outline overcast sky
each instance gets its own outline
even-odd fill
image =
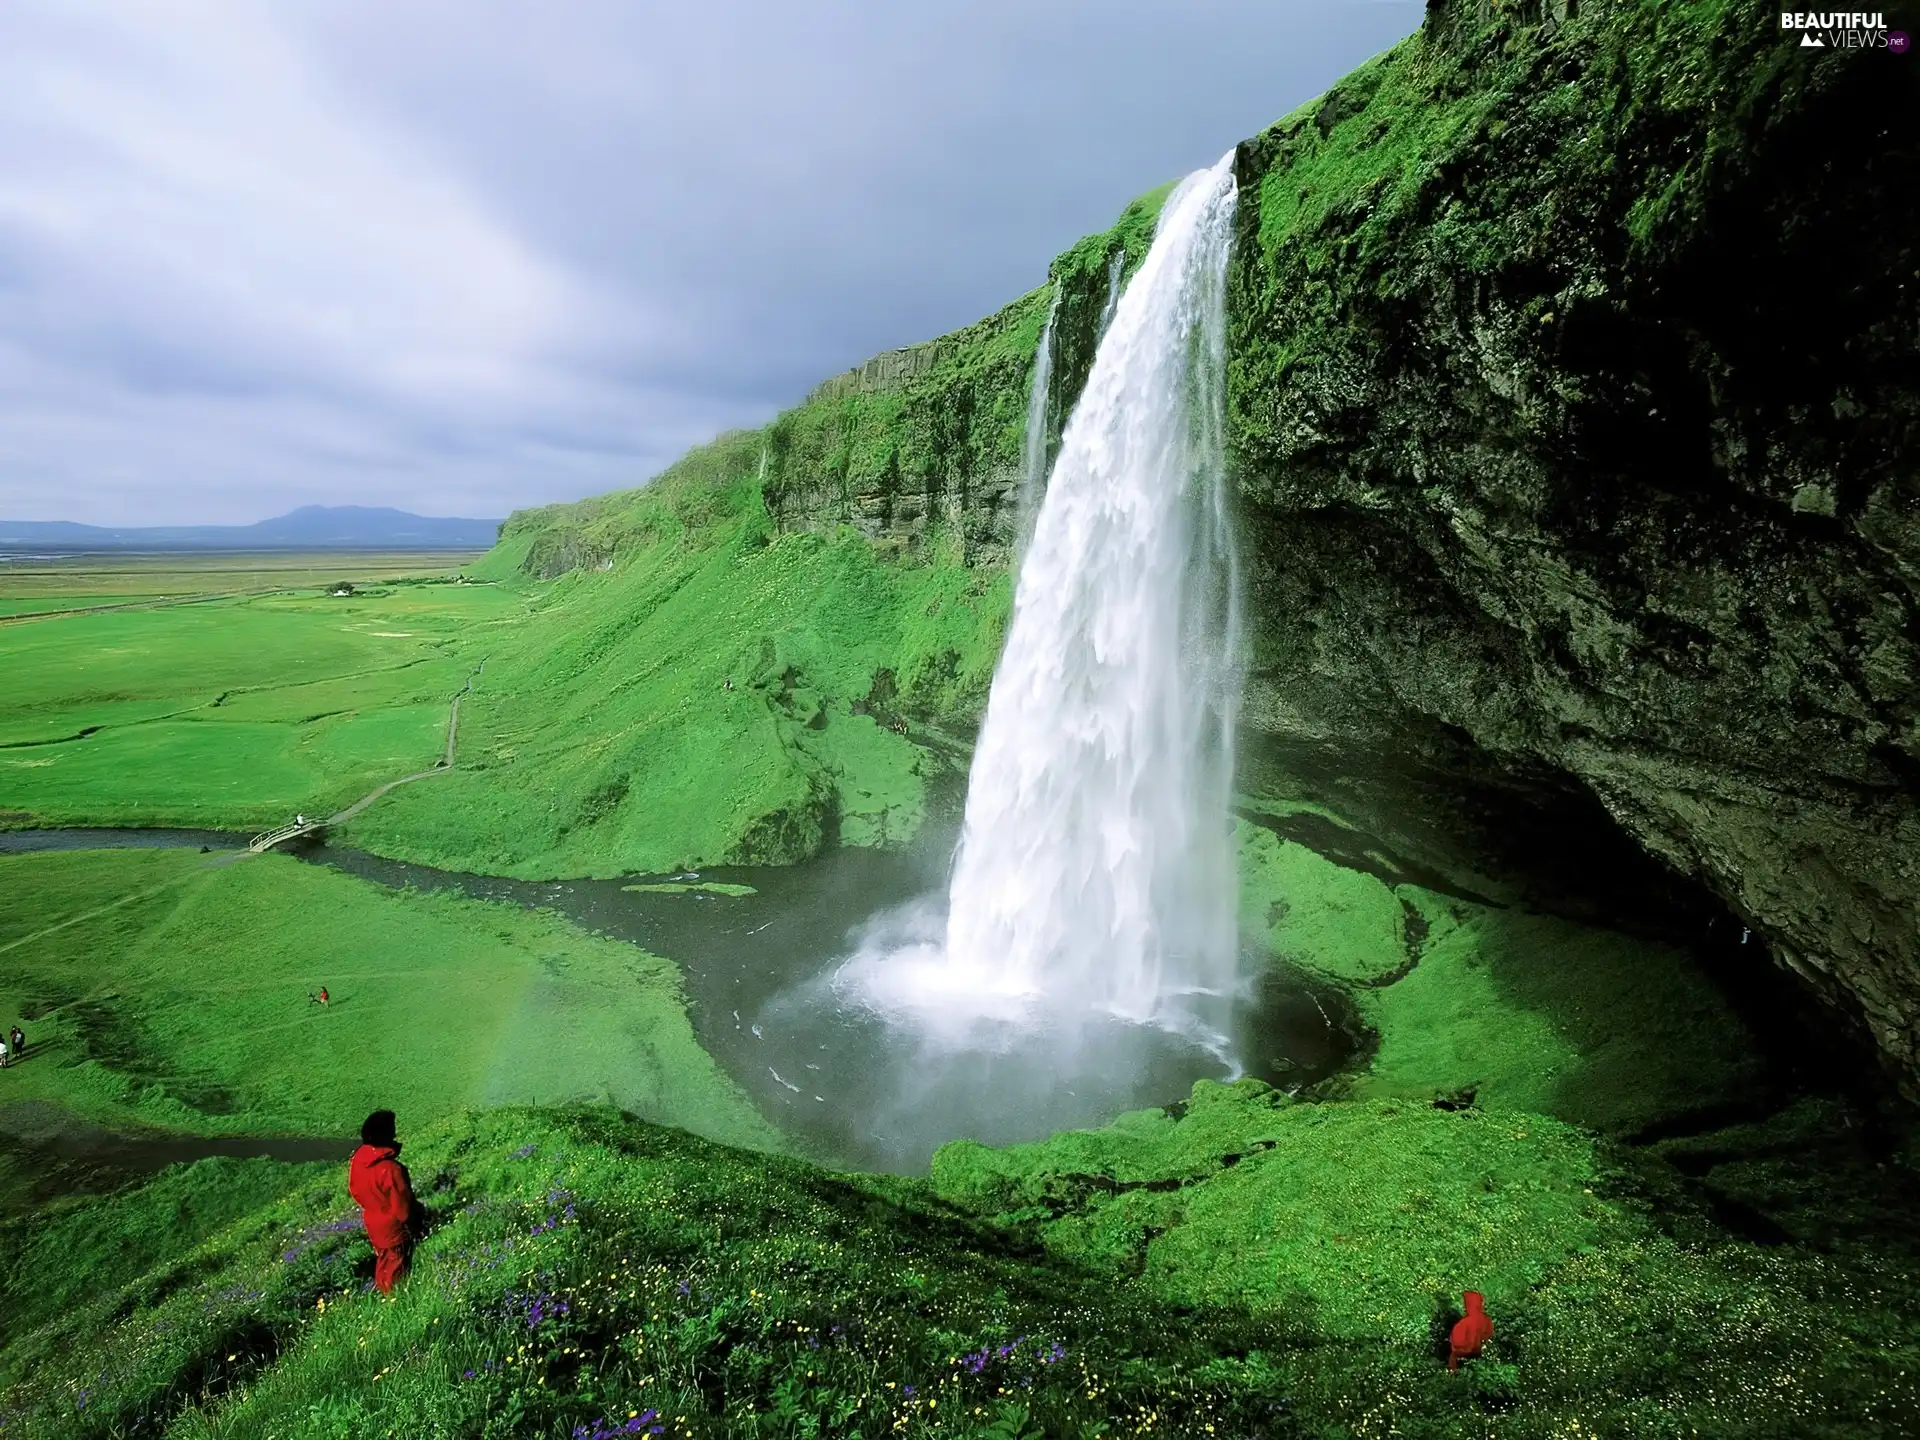
[[[0,5],[0,517],[121,524],[255,521],[305,503],[371,504],[478,517],[635,484],[719,429],[761,421],[866,355],[969,323],[1042,281],[1049,258],[1158,183],[1206,164],[1417,26],[1419,0],[874,0],[379,0],[5,0]]]

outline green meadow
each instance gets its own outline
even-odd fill
[[[416,1126],[474,1105],[594,1100],[735,1143],[768,1146],[777,1139],[695,1041],[685,1013],[678,971],[669,961],[519,907],[389,889],[283,856],[162,850],[56,852],[0,857],[0,1024],[19,1019],[32,1039],[27,1059],[4,1074],[6,1101],[42,1101],[114,1130],[151,1127],[196,1134],[279,1134],[351,1137],[368,1111],[386,1105]],[[323,985],[331,994],[324,1008],[308,998]]]
[[[1326,1088],[1354,1098],[1419,1098],[1470,1093],[1480,1109],[1548,1114],[1608,1134],[1627,1135],[1653,1124],[1752,1102],[1770,1092],[1759,1045],[1743,1019],[1682,948],[1547,915],[1444,895],[1341,866],[1304,846],[1242,821],[1240,829],[1242,932],[1261,937],[1275,959],[1346,989],[1373,1041],[1368,1063]]]
[[[73,608],[161,599],[180,601],[230,594],[321,588],[343,581],[359,586],[447,575],[476,557],[464,552],[203,551],[199,552],[0,556],[0,615],[56,608]]]
[[[308,569],[268,594],[28,618],[0,628],[0,823],[266,827],[298,812],[331,814],[385,781],[432,766],[443,751],[450,698],[471,680],[453,774],[393,794],[358,818],[344,837],[385,854],[451,868],[536,878],[668,870],[684,864],[797,860],[830,843],[881,845],[909,840],[923,817],[926,779],[952,767],[956,747],[941,731],[984,698],[1011,592],[1005,572],[972,570],[945,553],[892,564],[855,535],[776,534],[741,447],[722,442],[645,491],[607,498],[606,524],[637,544],[616,563],[533,582],[514,565],[526,546],[510,537],[457,584],[446,574],[374,583],[345,598],[307,587]],[[42,604],[7,592],[18,577],[0,576],[0,604]]]
[[[232,600],[47,616],[0,627],[0,669],[9,679],[0,699],[0,814],[12,826],[90,823],[239,828],[274,824],[297,811],[328,814],[387,780],[432,766],[445,745],[450,700],[485,657],[486,644],[524,607],[520,596],[500,587],[443,583],[391,584],[343,598],[305,589]]]

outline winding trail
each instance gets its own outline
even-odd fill
[[[63,919],[34,932],[19,936],[0,945],[0,955],[7,952],[95,917],[160,894],[181,882],[176,879],[151,888],[130,893],[98,907]]]
[[[484,668],[486,661],[484,656],[452,699],[444,755],[432,768],[397,778],[381,785],[348,807],[328,817],[296,822],[256,836],[249,842],[248,853],[262,853],[286,841],[351,820],[387,793],[399,786],[430,777],[451,773],[455,765],[455,755],[461,702],[470,693],[474,681]]]

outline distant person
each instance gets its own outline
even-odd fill
[[[6,1068],[10,1062],[9,1048],[6,1042],[0,1042],[0,1069]]]
[[[309,995],[310,1003],[316,1003],[324,1007],[329,1004],[329,992],[323,985],[317,992]]]
[[[360,1206],[368,1239],[375,1253],[374,1285],[382,1294],[390,1294],[396,1282],[406,1273],[419,1213],[408,1173],[398,1158],[401,1145],[397,1138],[394,1111],[377,1110],[368,1116],[361,1129],[362,1144],[351,1158],[348,1183],[351,1198]]]
[[[1495,1331],[1493,1325],[1484,1308],[1484,1297],[1479,1291],[1464,1291],[1465,1315],[1451,1328],[1448,1370],[1457,1370],[1462,1360],[1478,1356]]]
[[[18,1058],[22,1056],[26,1047],[26,1038],[22,1029],[17,1024],[10,1029],[9,1039],[13,1057]]]

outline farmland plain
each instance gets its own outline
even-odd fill
[[[506,587],[460,583],[438,556],[439,573],[399,575],[416,557],[362,558],[352,595],[328,593],[346,574],[340,558],[284,556],[277,571],[255,556],[242,567],[191,557],[172,570],[145,556],[110,574],[102,561],[83,574],[70,567],[0,571],[0,605],[17,609],[0,630],[0,826],[71,823],[236,827],[272,824],[301,809],[325,814],[394,777],[432,765],[445,744],[450,700],[484,656],[488,640],[522,612],[524,599]],[[45,614],[50,588],[65,583],[84,599],[172,591],[161,600],[111,608]],[[258,593],[231,594],[225,587],[245,585]]]

